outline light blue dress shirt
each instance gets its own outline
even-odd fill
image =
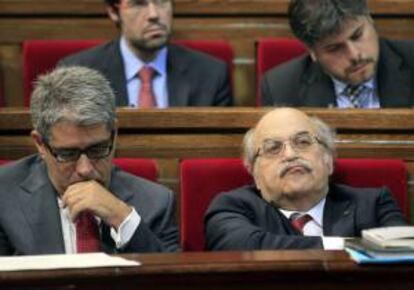
[[[153,81],[153,90],[155,95],[157,107],[160,108],[167,108],[169,105],[168,100],[167,77],[167,54],[168,52],[166,47],[162,48],[154,60],[148,63],[145,63],[138,58],[128,46],[125,38],[121,38],[120,45],[120,50],[124,65],[126,79],[129,104],[132,107],[137,107],[139,100],[138,92],[139,92],[141,86],[141,82],[137,75],[138,71],[144,66],[151,66],[156,72]]]
[[[372,77],[371,79],[361,85],[365,86],[364,87],[358,99],[361,108],[369,108],[371,109],[380,108],[380,105],[377,92],[377,88],[376,83]],[[342,82],[336,79],[332,78],[334,85],[338,108],[353,108],[353,105],[349,99],[344,92],[348,84]]]

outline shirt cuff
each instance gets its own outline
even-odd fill
[[[123,247],[129,242],[139,225],[141,220],[141,218],[136,211],[132,206],[132,210],[131,212],[124,220],[119,227],[118,231],[115,229],[111,227],[110,233],[112,238],[114,241],[117,249],[119,249]]]
[[[344,248],[344,238],[338,237],[322,237],[323,245],[324,249],[327,250],[343,250]]]

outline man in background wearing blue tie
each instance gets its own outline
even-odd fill
[[[277,105],[292,106],[355,108],[373,108],[412,107],[414,103],[414,41],[395,41],[379,38],[365,0],[315,0],[309,1],[291,0],[288,12],[290,24],[293,34],[308,47],[309,54],[290,61],[275,68],[266,73],[261,83],[262,104],[269,106]]]
[[[109,81],[115,93],[117,106],[148,107],[166,108],[176,106],[228,106],[232,105],[229,70],[224,62],[208,55],[180,46],[169,43],[172,31],[173,11],[173,0],[105,0],[107,11],[110,18],[116,25],[120,32],[120,37],[97,47],[76,54],[63,59],[58,65],[77,65],[86,66],[100,71]]]

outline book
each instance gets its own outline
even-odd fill
[[[406,251],[407,250],[414,250],[414,226],[398,226],[394,227],[387,227],[368,229],[362,231],[362,237],[363,241],[367,241],[371,243],[381,249],[400,250]]]

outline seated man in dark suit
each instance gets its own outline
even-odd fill
[[[173,0],[105,0],[109,16],[120,30],[121,37],[98,47],[65,58],[59,65],[82,65],[98,70],[109,80],[116,95],[116,106],[154,107],[163,108],[175,106],[231,106],[232,102],[228,68],[224,62],[205,54],[172,44],[168,44],[172,28]],[[151,93],[142,93],[145,88],[150,88]]]
[[[277,67],[267,72],[262,80],[261,87],[262,105],[268,105],[353,108],[373,108],[412,107],[414,103],[414,41],[393,41],[379,38],[365,0],[321,0],[311,1],[291,0],[288,12],[291,29],[297,38],[307,45],[309,54]]]
[[[280,108],[267,113],[246,135],[244,141],[244,160],[247,168],[254,178],[255,185],[245,186],[230,192],[221,194],[214,199],[205,215],[207,248],[213,250],[294,249],[314,248],[339,249],[343,247],[343,237],[359,236],[362,230],[375,227],[401,225],[405,223],[401,212],[386,188],[355,188],[343,185],[329,183],[329,177],[333,171],[334,145],[334,134],[327,125],[317,118],[309,117],[300,111],[292,108]]]
[[[30,133],[39,153],[0,167],[0,255],[17,255],[88,252],[103,251],[110,253],[153,252],[175,251],[178,246],[178,233],[174,216],[174,194],[165,187],[127,173],[112,165],[117,135],[117,121],[115,113],[115,98],[107,80],[99,72],[83,67],[59,68],[39,78],[31,98],[31,116],[34,130]]]

